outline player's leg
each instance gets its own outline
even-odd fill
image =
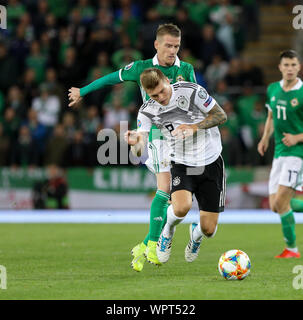
[[[164,222],[166,222],[167,215],[168,201],[170,197],[170,172],[160,172],[156,174],[157,180],[157,191],[155,196],[152,202],[150,212],[150,216],[149,233],[144,241],[148,239],[147,246],[145,253],[146,258],[148,262],[157,265],[161,264],[157,256],[156,252],[156,248],[157,242],[160,236]]]
[[[148,158],[145,163],[148,169],[156,175],[157,181],[157,192],[151,203],[149,231],[144,240],[133,248],[132,251],[133,256],[132,266],[135,270],[140,271],[143,269],[145,258],[150,262],[157,265],[161,265],[157,258],[156,251],[156,245],[162,229],[164,221],[166,221],[166,214],[168,205],[167,201],[170,195],[170,164],[168,156],[168,146],[165,140],[156,139],[148,143]]]
[[[186,215],[190,209],[192,205],[192,193],[187,190],[180,190],[173,192],[171,196],[172,200],[172,204],[168,207],[167,214],[167,221],[161,233],[157,246],[157,255],[160,262],[163,263],[167,262],[170,256],[172,242],[175,231],[177,225],[181,223]]]
[[[197,257],[203,240],[212,237],[216,234],[219,214],[219,212],[224,211],[226,192],[226,183],[224,163],[222,157],[219,157],[215,162],[205,167],[204,173],[201,176],[197,181],[198,187],[195,193],[199,206],[200,212],[200,220],[199,224],[192,223],[189,229],[190,235],[190,239],[185,249],[185,260],[188,262],[193,262]]]
[[[279,214],[281,221],[282,231],[286,244],[286,248],[282,253],[276,257],[282,258],[295,257],[299,256],[296,244],[295,221],[293,211],[291,208],[290,203],[295,194],[295,189],[298,183],[298,173],[300,172],[302,165],[302,159],[294,157],[281,157],[277,159],[274,159],[270,175],[269,184],[269,194],[270,192],[269,201],[271,210]]]
[[[278,190],[275,196],[274,206],[275,210],[280,216],[283,236],[286,244],[286,249],[280,255],[276,256],[277,258],[300,257],[296,244],[295,220],[293,211],[290,206],[290,201],[293,197],[295,193],[295,190],[289,187],[284,186],[279,184]]]

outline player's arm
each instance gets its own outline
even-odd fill
[[[267,150],[269,145],[270,138],[273,133],[274,129],[273,124],[273,119],[272,112],[269,108],[267,118],[265,124],[263,135],[259,143],[258,144],[257,149],[260,155],[263,156]]]
[[[125,81],[137,81],[138,77],[142,71],[142,63],[141,59],[140,61],[133,62],[124,67],[124,68],[104,76],[92,82],[86,86],[81,88],[77,88],[73,87],[74,88],[69,89],[69,100],[71,101],[68,106],[72,106],[81,100],[83,96],[87,95],[87,94],[102,88],[106,86],[119,84]]]
[[[145,147],[148,139],[148,132],[138,132],[134,130],[129,130],[125,133],[124,137],[125,141],[131,146],[131,152],[132,152],[134,156],[140,157],[144,152]]]
[[[109,85],[113,85],[121,83],[123,81],[120,76],[120,74],[121,70],[114,72],[104,76],[92,82],[86,86],[81,88],[79,88],[73,87],[69,89],[69,93],[68,96],[70,101],[69,106],[70,107],[78,103],[78,102],[83,99],[81,98],[91,92],[95,91]]]
[[[283,133],[284,137],[282,140],[283,144],[289,147],[293,146],[299,143],[303,143],[303,133],[299,134],[297,134]]]
[[[132,130],[126,132],[124,138],[126,142],[130,145],[131,145],[131,150],[134,155],[138,157],[139,157],[143,154],[145,146],[146,145],[148,140],[148,136],[152,126],[152,122],[150,118],[149,118],[140,111],[139,112],[137,118],[137,129],[136,131]],[[145,106],[146,104],[142,105]]]

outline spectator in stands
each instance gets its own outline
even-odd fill
[[[87,113],[85,117],[82,122],[82,126],[84,139],[85,143],[89,144],[94,140],[96,140],[96,131],[99,126],[100,126],[101,120],[98,113],[98,109],[96,105],[92,105],[87,109]]]
[[[228,56],[224,47],[220,41],[216,38],[215,33],[214,26],[210,24],[206,24],[201,30],[201,34],[202,38],[201,39],[197,45],[199,52],[199,56],[202,60],[204,64],[205,68],[206,67],[211,63],[212,59],[213,56],[217,54],[222,56],[223,60],[228,60]]]
[[[45,126],[49,135],[54,127],[57,123],[61,106],[58,96],[51,94],[50,87],[44,83],[40,85],[40,94],[38,97],[34,98],[32,103],[32,107],[37,113],[39,122]]]
[[[36,160],[35,163],[39,165],[43,165],[43,156],[45,151],[45,147],[47,142],[47,130],[45,126],[38,121],[38,116],[36,111],[32,108],[28,110],[27,117],[27,121],[24,122],[24,125],[28,127],[31,135],[32,141],[36,156]]]
[[[17,141],[12,145],[11,158],[10,162],[13,167],[20,166],[31,166],[36,165],[38,164],[36,148],[35,150],[32,139],[29,128],[27,126],[23,125],[22,125],[19,130],[19,135]]]
[[[216,84],[217,86],[218,81],[224,79],[224,78],[228,71],[229,66],[227,62],[222,60],[222,58],[219,54],[215,54],[212,59],[212,63],[206,68],[205,73],[205,77],[207,84],[209,93],[210,92],[211,93],[215,92]]]
[[[24,101],[26,105],[27,106],[31,106],[33,99],[38,96],[39,92],[37,83],[35,79],[35,72],[33,69],[29,68],[27,69],[26,69],[22,78],[20,82],[19,81],[19,86],[23,93],[24,97]]]
[[[76,121],[74,113],[70,111],[66,111],[63,115],[62,120],[62,124],[64,128],[65,134],[66,137],[69,143],[73,140],[74,136],[75,133],[77,129],[76,126]]]
[[[20,119],[24,119],[26,117],[27,109],[26,111],[26,106],[24,102],[24,98],[22,92],[18,86],[17,85],[13,85],[15,86],[10,87],[8,91],[7,98],[7,104],[12,108],[13,108],[20,118]]]
[[[0,167],[5,166],[6,166],[8,162],[9,148],[9,139],[8,137],[4,135],[3,125],[0,121],[0,155],[1,153],[0,160]]]
[[[45,78],[45,70],[47,62],[47,56],[41,53],[41,46],[39,42],[40,41],[33,41],[31,44],[30,53],[28,57],[26,59],[26,67],[34,69],[35,73],[35,79],[37,83],[41,83]]]
[[[80,167],[87,166],[88,154],[88,147],[84,140],[83,130],[76,130],[74,134],[73,139],[69,144],[67,147],[64,158],[65,166],[70,167]]]
[[[55,127],[52,135],[48,141],[46,148],[44,163],[48,165],[51,164],[55,164],[59,166],[62,166],[64,162],[64,157],[68,144],[63,125],[58,123]]]
[[[16,113],[14,109],[10,107],[8,107],[5,111],[4,116],[2,122],[3,127],[4,135],[8,137],[11,145],[14,144],[18,136],[18,132],[20,123],[20,120]]]
[[[0,90],[3,90],[5,93],[8,88],[16,83],[18,78],[18,63],[16,59],[8,54],[8,49],[6,45],[2,42],[0,42]]]

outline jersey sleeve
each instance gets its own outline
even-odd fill
[[[142,62],[141,60],[139,61],[134,61],[127,65],[123,68],[119,70],[119,76],[121,81],[134,81],[138,82],[140,78],[140,76],[142,69]]]
[[[188,81],[190,82],[197,83],[197,82],[193,66],[189,64],[189,69],[188,67],[189,71],[188,69],[189,76],[189,80]]]
[[[151,119],[146,116],[141,112],[139,111],[137,118],[137,132],[149,132],[151,130],[152,124],[152,123]]]
[[[203,113],[207,113],[213,108],[216,103],[216,100],[211,96],[208,93],[203,87],[199,86],[198,85],[198,89],[197,89],[195,94],[194,103]]]
[[[270,87],[269,85],[267,89],[266,96],[265,107],[270,111],[272,111],[270,103],[271,101]]]

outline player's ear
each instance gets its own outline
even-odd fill
[[[154,46],[157,51],[158,48],[158,44],[159,44],[158,40],[155,40],[154,42]]]

